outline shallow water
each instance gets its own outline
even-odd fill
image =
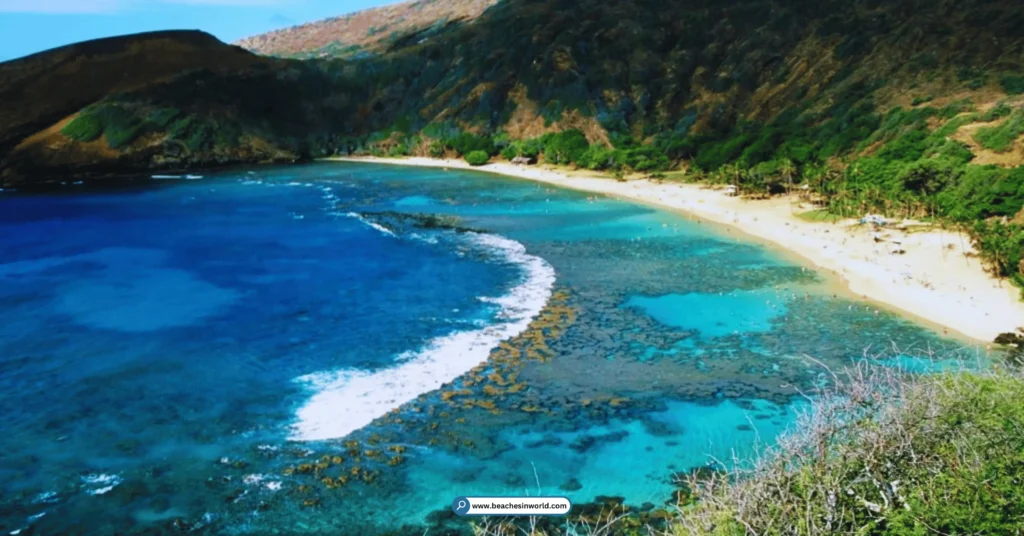
[[[355,164],[318,165],[219,174],[200,181],[163,181],[151,187],[68,195],[0,195],[0,397],[4,433],[0,441],[0,532],[109,534],[138,532],[257,533],[437,533],[460,526],[444,511],[456,495],[556,494],[580,503],[617,495],[631,505],[663,505],[672,498],[676,475],[721,460],[749,457],[787,428],[797,408],[793,394],[818,382],[823,369],[805,355],[837,368],[863,357],[867,348],[904,348],[884,363],[924,371],[943,368],[948,351],[961,345],[870,304],[849,300],[815,274],[757,245],[737,241],[719,228],[650,208],[477,173]]]

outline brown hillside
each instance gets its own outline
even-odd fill
[[[262,34],[238,41],[236,44],[259,54],[287,57],[311,58],[316,57],[338,57],[351,55],[361,51],[382,51],[388,48],[393,36],[405,36],[417,32],[427,32],[432,28],[440,28],[455,22],[475,19],[499,0],[418,0],[368,10]]]
[[[240,48],[224,44],[209,34],[196,31],[165,31],[122,36],[85,42],[54,49],[0,64],[0,150],[0,155],[7,153],[24,138],[50,126],[87,105],[112,94],[131,91],[192,71],[204,69],[217,72],[227,72],[272,63],[269,59],[256,56]]]

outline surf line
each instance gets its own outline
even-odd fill
[[[298,410],[290,439],[308,441],[341,438],[363,427],[397,407],[454,380],[487,360],[490,352],[502,342],[523,333],[531,322],[544,308],[552,294],[556,276],[554,268],[544,259],[527,253],[524,245],[514,240],[496,235],[479,233],[465,233],[466,237],[476,246],[492,252],[505,262],[518,266],[522,273],[520,280],[506,295],[481,299],[499,306],[496,322],[477,329],[456,332],[430,340],[422,348],[399,355],[395,366],[372,372],[353,369],[319,372],[298,377],[296,381],[312,392],[310,399]]]

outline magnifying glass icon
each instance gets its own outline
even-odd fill
[[[461,516],[467,514],[470,509],[470,505],[466,497],[458,497],[453,501],[452,506],[454,513]]]

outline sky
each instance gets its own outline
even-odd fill
[[[227,42],[272,30],[392,3],[397,0],[0,0],[0,61],[5,61],[44,50],[84,40],[138,32],[172,29],[199,29],[210,33]]]

